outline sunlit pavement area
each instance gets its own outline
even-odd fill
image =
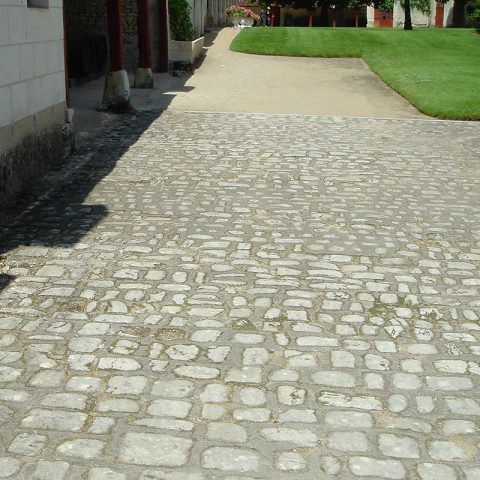
[[[63,171],[46,176],[46,193],[2,230],[0,324],[0,478],[38,480],[85,479],[89,480],[340,479],[477,480],[480,476],[479,444],[480,306],[480,184],[478,160],[479,124],[418,119],[385,119],[312,116],[298,114],[186,112],[169,109],[164,113],[140,112],[121,121],[92,144],[90,152],[72,157]]]

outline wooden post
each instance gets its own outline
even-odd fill
[[[139,65],[135,73],[134,86],[136,88],[153,88],[152,57],[152,48],[150,27],[149,4],[148,0],[137,0],[137,14],[138,36],[139,60]]]
[[[139,63],[139,67],[146,68],[152,68],[152,48],[150,26],[149,9],[148,0],[137,0],[138,18],[137,17],[138,31]]]
[[[107,0],[107,19],[109,40],[110,62],[110,70],[106,75],[103,102],[103,108],[121,113],[133,110],[130,103],[130,88],[128,75],[124,67],[124,42],[123,25],[122,0]]]
[[[159,52],[160,56],[159,61],[159,72],[168,72],[169,62],[168,50],[169,42],[168,15],[167,0],[159,0],[159,22],[160,44]]]
[[[121,0],[107,0],[107,18],[110,53],[110,70],[114,72],[124,70],[124,45],[123,22]]]

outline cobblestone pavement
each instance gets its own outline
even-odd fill
[[[416,120],[373,120],[251,114],[166,113],[158,118],[144,112],[104,139],[87,159],[78,157],[73,181],[57,182],[53,191],[4,232],[3,290],[0,294],[0,478],[44,480],[343,479],[478,480],[480,476],[480,376],[480,225],[479,124]]]

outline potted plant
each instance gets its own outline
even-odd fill
[[[256,14],[251,10],[247,8],[244,8],[244,15],[243,20],[244,18],[244,22],[243,26],[248,27],[252,27],[254,23],[255,20],[259,22],[260,16]]]
[[[193,64],[195,60],[200,54],[204,45],[204,37],[196,38],[195,30],[191,20],[191,8],[186,0],[169,0],[169,24],[170,28],[169,55],[169,60],[173,62],[185,62]]]
[[[233,24],[233,28],[238,28],[249,27],[253,26],[254,21],[260,19],[259,15],[255,14],[252,10],[238,5],[234,5],[226,9],[226,15],[230,17]]]
[[[243,8],[239,6],[235,5],[231,6],[226,9],[226,14],[231,20],[233,24],[233,28],[238,28],[243,14]]]

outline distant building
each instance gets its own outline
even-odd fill
[[[471,24],[468,17],[473,1],[463,0],[449,0],[446,3],[438,2],[431,0],[430,11],[428,14],[419,11],[414,8],[411,9],[412,22],[413,28],[426,28],[433,27],[437,28],[450,27],[465,27]],[[393,12],[383,12],[373,7],[367,7],[367,27],[396,28],[403,28],[405,15],[400,0],[395,0]]]

